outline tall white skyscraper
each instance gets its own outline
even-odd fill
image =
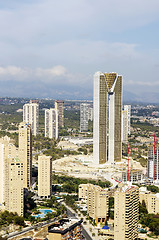
[[[93,153],[94,163],[98,164],[102,164],[107,162],[112,163],[115,161],[121,161],[121,154],[122,150],[121,141],[121,125],[122,103],[122,76],[120,76],[116,73],[107,73],[97,72],[94,76],[94,108],[93,143]]]
[[[88,131],[88,124],[89,110],[89,104],[85,103],[81,103],[80,106],[80,130],[81,132],[86,131]]]
[[[88,113],[88,120],[93,121],[93,109],[89,104]]]
[[[23,108],[23,122],[31,124],[32,128],[32,133],[35,137],[38,133],[39,123],[39,105],[37,101],[35,101],[31,100],[30,103],[24,105]]]
[[[154,146],[152,146],[150,147],[148,153],[148,164],[147,168],[148,178],[152,179],[154,181],[159,182],[159,147],[157,143],[156,144],[155,148]]]
[[[131,105],[124,105],[124,111],[128,112],[127,113],[128,129],[128,135],[130,135],[130,129],[131,115]]]
[[[57,138],[58,140],[58,110],[54,108],[49,108],[51,109],[46,109],[45,112],[45,137],[48,137],[56,140]]]
[[[128,143],[128,115],[127,111],[124,111],[123,109],[122,114],[122,142],[126,144]]]

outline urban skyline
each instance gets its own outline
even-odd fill
[[[63,239],[96,240],[130,240],[159,239],[159,145],[158,141],[159,131],[159,81],[158,77],[159,67],[159,0],[153,0],[111,0],[91,0],[66,1],[44,0],[6,0],[0,2],[1,51],[0,60],[0,179],[0,239],[21,239],[59,240]],[[147,105],[137,103],[148,103]]]

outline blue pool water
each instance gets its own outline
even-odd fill
[[[40,213],[36,215],[32,215],[36,218],[40,217],[38,218],[44,218],[47,213],[51,213],[53,211],[50,209],[40,209],[40,211],[39,209]]]
[[[142,228],[138,228],[138,230],[139,232],[144,231],[146,230]]]

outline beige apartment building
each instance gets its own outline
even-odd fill
[[[159,214],[159,193],[155,194],[154,194],[149,191],[146,191],[148,190],[144,187],[141,187],[140,190],[139,195],[140,203],[142,203],[142,201],[145,201],[146,206],[148,213],[153,214]]]
[[[58,110],[54,108],[49,108],[51,109],[46,109],[45,112],[45,137],[46,137],[57,140],[58,138]]]
[[[39,123],[39,106],[38,101],[34,100],[30,100],[30,103],[25,104],[23,107],[23,122],[31,124],[32,129],[32,133],[35,137],[38,133]]]
[[[121,139],[121,132],[122,110],[122,76],[120,76],[116,73],[108,73],[96,72],[94,76],[94,105],[93,110],[94,108],[93,135],[93,155],[94,163],[99,164],[103,164],[107,162],[112,163],[115,161],[121,161],[122,146]]]
[[[38,156],[38,196],[43,197],[47,197],[51,196],[52,192],[52,158],[49,156],[41,155],[43,156]]]
[[[0,194],[0,209],[3,210],[7,210],[10,212],[17,212],[19,216],[20,215],[23,216],[24,203],[23,182],[23,162],[19,159],[19,155],[18,150],[11,142],[9,138],[7,136],[1,139],[0,140],[0,166],[1,164],[0,173],[0,179],[1,183]]]
[[[23,169],[24,176],[23,183],[23,187],[26,188],[30,189],[32,181],[32,130],[31,125],[24,122],[21,122],[19,126],[19,157],[22,162],[23,162],[23,166],[24,170]]]
[[[91,218],[95,220],[96,223],[101,222],[105,222],[106,218],[107,220],[108,212],[108,203],[109,199],[107,191],[102,189],[100,186],[94,185],[90,185],[88,186],[87,195],[87,213]]]
[[[138,238],[138,230],[139,210],[139,190],[137,186],[133,186],[124,184],[119,184],[119,186],[115,192],[114,199],[115,199],[114,212],[114,240],[134,240]]]
[[[64,127],[64,101],[60,100],[56,100],[55,103],[55,109],[58,110],[58,121],[59,119],[58,123],[59,121],[59,126],[62,127]]]
[[[81,201],[85,201],[86,203],[87,199],[88,193],[88,188],[92,186],[92,187],[95,185],[91,184],[80,184],[78,190],[78,199]]]

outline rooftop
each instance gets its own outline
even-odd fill
[[[57,233],[64,234],[74,228],[79,225],[80,226],[82,222],[82,220],[72,218],[68,219],[69,218],[65,218],[63,219],[62,219],[48,227],[48,232],[51,233]]]

